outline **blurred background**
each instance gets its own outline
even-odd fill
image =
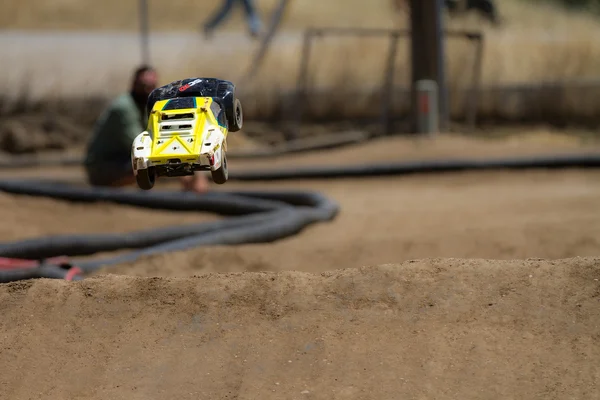
[[[282,126],[301,123],[303,136],[349,129],[378,129],[382,103],[390,36],[326,35],[312,39],[310,57],[306,65],[307,90],[311,97],[298,117],[296,100],[303,57],[303,37],[309,28],[360,28],[409,29],[409,3],[401,0],[357,0],[302,1],[256,0],[261,27],[258,38],[251,36],[242,5],[235,4],[223,23],[206,36],[203,25],[224,3],[216,0],[129,1],[37,0],[6,0],[0,18],[0,58],[2,62],[0,112],[0,150],[11,153],[39,152],[45,149],[66,149],[86,142],[95,119],[110,100],[128,88],[132,70],[145,61],[158,68],[160,84],[190,76],[211,76],[231,80],[237,84],[247,123],[244,132],[249,137],[274,143],[285,138]],[[471,0],[447,2],[443,17],[444,30],[460,32],[445,39],[445,60],[450,124],[447,131],[491,134],[525,124],[588,133],[595,131],[600,118],[600,42],[595,39],[600,27],[597,0],[506,0],[494,2]],[[390,102],[395,132],[411,132],[407,122],[410,106],[410,35],[400,35],[394,60]],[[263,36],[278,15],[281,21],[263,58],[259,58]],[[469,35],[481,35],[479,40],[469,39]]]
[[[0,15],[0,162],[0,246],[0,255],[38,258],[37,248],[76,255],[87,249],[88,261],[124,256],[103,267],[85,269],[85,281],[75,286],[43,280],[0,286],[3,335],[0,346],[0,387],[9,399],[54,398],[117,399],[186,398],[452,398],[598,398],[600,266],[600,171],[590,168],[516,170],[464,170],[453,173],[375,175],[392,164],[456,159],[479,160],[595,152],[600,155],[600,0],[445,0],[439,20],[433,17],[434,0],[409,0],[418,13],[411,13],[408,0],[255,0],[257,18],[247,21],[242,2],[235,2],[223,24],[207,31],[205,24],[227,2],[220,0],[3,0]],[[160,85],[188,77],[215,77],[233,81],[244,109],[244,129],[227,136],[230,181],[209,187],[218,194],[193,211],[178,179],[161,179],[157,186],[174,189],[168,193],[139,191],[132,183],[133,195],[114,192],[123,202],[110,202],[103,191],[80,189],[89,179],[79,163],[34,163],[32,158],[81,157],[96,120],[114,98],[129,90],[133,71],[144,62],[156,67]],[[427,109],[413,91],[415,77],[436,78],[436,26],[446,32],[442,54],[445,72],[438,94],[447,88],[447,124],[434,135],[415,134],[414,111]],[[271,172],[358,166],[373,175],[326,179],[263,179]],[[285,152],[291,147],[351,133],[368,134],[370,140],[315,151]],[[0,278],[14,272],[39,275],[35,263],[22,264],[0,257]],[[333,210],[327,201],[315,210],[305,206],[315,192],[340,207],[333,220],[317,220]],[[280,208],[265,191],[301,192],[290,201],[298,209]],[[179,251],[163,252],[171,243],[214,243]],[[54,276],[73,278],[82,271],[54,268]],[[246,172],[265,180],[247,181],[231,178]],[[193,277],[188,280],[143,279],[147,277]],[[110,173],[110,164],[89,171]],[[124,164],[129,165],[129,147],[124,147]]]

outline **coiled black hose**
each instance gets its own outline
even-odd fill
[[[0,271],[0,283],[41,277],[79,280],[85,274],[103,267],[133,261],[143,256],[186,249],[206,245],[270,242],[296,234],[310,224],[329,221],[335,218],[339,210],[339,205],[319,193],[306,191],[249,191],[215,192],[200,196],[191,193],[156,190],[147,192],[107,188],[79,187],[57,182],[38,180],[0,180],[0,190],[10,193],[49,197],[71,201],[106,201],[143,207],[185,211],[203,211],[232,216],[221,221],[168,227],[121,234],[57,235],[19,241],[0,243],[0,257],[40,259],[63,255],[72,256],[86,256],[101,252],[130,249],[128,254],[97,260],[80,260],[73,263],[79,268],[77,274],[66,268],[49,265],[16,271]],[[262,180],[361,177],[501,169],[516,169],[595,168],[600,167],[600,154],[593,153],[486,160],[445,160],[348,166],[317,167],[245,172],[230,171],[229,180],[257,181]]]
[[[71,186],[63,183],[34,180],[0,180],[0,190],[9,193],[48,197],[72,201],[104,201],[150,208],[159,208],[182,211],[203,211],[232,216],[221,221],[174,226],[120,234],[57,235],[11,242],[0,243],[0,257],[41,259],[65,255],[72,256],[86,256],[101,252],[129,249],[135,250],[124,255],[106,259],[73,261],[83,274],[103,267],[133,261],[143,256],[165,252],[183,250],[203,245],[269,242],[295,234],[309,224],[333,219],[338,211],[338,205],[320,194],[312,192],[278,191],[215,192],[200,196],[190,193],[158,190],[147,192],[120,189]],[[59,267],[45,266],[41,268],[34,268],[15,271],[0,271],[0,282],[41,277],[54,278],[64,278],[70,270]]]

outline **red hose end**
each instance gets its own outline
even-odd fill
[[[84,274],[83,273],[83,272],[80,268],[76,267],[73,267],[69,269],[64,279],[67,281],[72,281],[76,276]]]

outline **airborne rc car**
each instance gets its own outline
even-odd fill
[[[149,190],[153,188],[157,177],[163,176],[170,177],[192,175],[197,171],[210,171],[213,181],[217,184],[223,184],[228,180],[227,157],[227,132],[236,132],[242,128],[243,118],[241,103],[235,94],[235,85],[229,81],[213,78],[189,78],[170,83],[156,89],[149,95],[147,103],[148,123],[145,131],[138,135],[132,145],[132,165],[138,186],[142,189]]]

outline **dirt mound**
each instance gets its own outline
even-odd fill
[[[312,274],[299,272],[210,274],[191,278],[145,278],[108,275],[79,282],[44,280],[0,285],[1,328],[0,345],[0,384],[4,398],[153,399],[190,399],[259,398],[263,399],[420,398],[452,399],[465,398],[590,398],[597,389],[597,367],[600,356],[597,307],[600,294],[600,258],[576,258],[560,260],[496,261],[485,260],[433,259]]]

